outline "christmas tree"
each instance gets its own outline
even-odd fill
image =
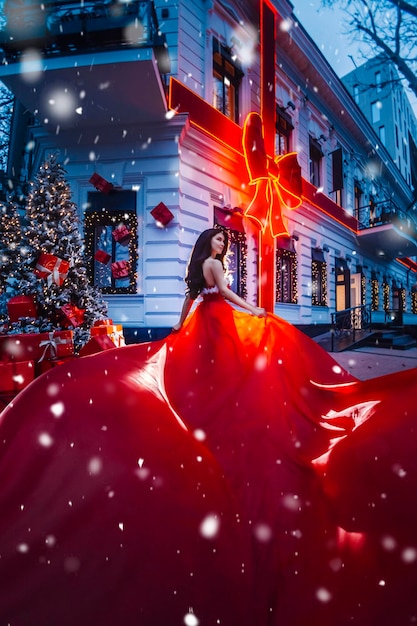
[[[105,318],[107,314],[107,306],[100,291],[90,284],[87,272],[84,248],[76,205],[71,199],[71,190],[65,178],[66,172],[54,154],[41,166],[35,179],[31,184],[26,207],[26,220],[25,237],[28,249],[28,258],[37,281],[36,296],[40,317],[48,320],[54,330],[69,326],[62,309],[72,312],[71,319],[76,320],[73,324],[75,345],[79,347],[88,340],[90,328],[96,320]]]
[[[22,235],[20,221],[16,206],[11,201],[7,203],[0,203],[0,320],[4,321],[7,317],[7,301],[12,297],[19,293],[19,286],[24,258],[24,249],[22,246]]]
[[[28,249],[22,232],[21,219],[16,205],[11,199],[6,203],[0,203],[0,322],[2,326],[7,323],[8,317],[7,302],[14,296],[23,294],[27,295],[36,293],[38,282],[28,264]]]

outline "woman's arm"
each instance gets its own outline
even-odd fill
[[[226,299],[236,305],[248,311],[252,314],[258,317],[266,317],[267,314],[265,309],[260,307],[254,306],[233,292],[229,287],[225,278],[223,268],[221,262],[217,259],[212,259],[210,262],[210,268],[214,281],[218,288],[221,295]]]
[[[179,320],[172,328],[172,331],[175,332],[179,331],[188,315],[193,303],[193,300],[191,299],[189,294],[188,293],[185,297],[182,308]]]

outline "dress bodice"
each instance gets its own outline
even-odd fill
[[[219,289],[217,285],[216,285],[209,287],[207,286],[202,289],[201,294],[203,297],[208,295],[219,294]]]

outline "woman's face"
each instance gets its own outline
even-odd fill
[[[220,255],[223,253],[225,245],[225,238],[222,232],[219,232],[212,237],[211,242],[211,246],[212,252],[216,254],[216,255]]]

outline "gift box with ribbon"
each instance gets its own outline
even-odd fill
[[[99,249],[95,252],[94,257],[94,259],[101,263],[105,265],[110,261],[111,257],[112,256],[103,250]]]
[[[165,226],[174,219],[174,215],[163,202],[161,202],[153,208],[150,213],[157,222],[162,225]]]
[[[108,336],[112,341],[115,347],[121,347],[125,345],[125,341],[123,333],[123,326],[118,324],[110,324],[94,325],[91,329],[90,333],[91,337],[102,336]],[[101,320],[104,321],[109,321],[107,320]]]
[[[123,278],[129,276],[130,272],[130,263],[127,261],[118,261],[120,262],[115,262],[111,264],[111,266],[112,274],[113,278]]]
[[[2,360],[4,361],[0,361],[0,392],[5,393],[16,394],[23,389],[34,379],[35,373],[34,363],[32,360],[28,361],[21,361],[19,362]]]
[[[62,325],[67,328],[71,325],[74,329],[79,326],[83,323],[84,319],[85,309],[81,309],[75,306],[76,305],[66,304],[60,308],[62,315]]]
[[[131,232],[127,227],[125,224],[120,224],[112,231],[112,235],[115,240],[116,241],[122,245],[127,245],[129,241],[131,238]]]
[[[52,359],[74,355],[73,331],[69,330],[64,331],[54,331],[43,333],[28,333],[0,336],[0,357],[9,359],[11,361],[24,361],[33,360],[35,363],[35,375],[37,375],[39,370],[38,364],[46,359]]]
[[[99,326],[112,326],[113,324],[113,320],[109,318],[104,318],[106,319],[102,319],[94,321],[93,325],[94,327]]]
[[[18,295],[9,299],[7,306],[10,322],[18,322],[22,318],[36,318],[38,314],[35,298],[33,295]]]
[[[54,255],[41,253],[37,261],[34,272],[37,277],[43,279],[47,279],[48,285],[55,284],[61,287],[69,271],[69,262],[61,259]]]
[[[89,181],[96,189],[97,190],[107,194],[108,193],[113,189],[113,184],[108,181],[101,176],[97,173],[92,173],[94,174],[90,177]]]

